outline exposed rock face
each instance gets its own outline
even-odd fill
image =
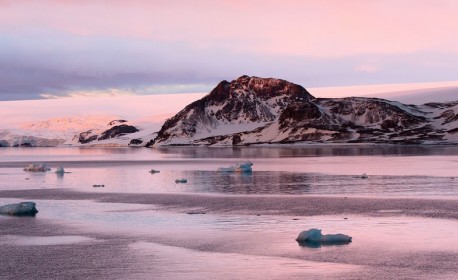
[[[457,131],[458,121],[458,102],[446,103],[431,103],[420,106],[408,105],[376,98],[349,98],[333,99],[315,98],[301,86],[278,79],[243,76],[231,82],[223,81],[205,97],[187,106],[177,114],[165,122],[155,139],[149,142],[148,145],[246,145],[266,143],[284,143],[307,142],[332,143],[354,143],[358,142],[373,143],[458,143]]]
[[[108,125],[109,126],[113,126],[119,124],[128,122],[126,121],[128,120],[124,120],[120,119],[122,120],[114,120],[109,122]]]
[[[140,139],[132,139],[129,143],[128,145],[131,146],[138,146],[142,144],[144,142]]]
[[[92,141],[97,140],[98,136],[99,135],[90,135],[92,134],[92,130],[90,130],[80,133],[78,141],[79,143],[84,144],[88,143]]]
[[[119,125],[116,125],[98,134],[98,131],[90,130],[80,133],[78,137],[78,143],[85,144],[90,143],[96,141],[100,141],[108,139],[114,138],[128,134],[134,133],[140,131],[136,127],[130,125],[123,124]],[[110,122],[110,124],[116,124],[120,122],[119,120]],[[126,121],[120,120],[124,122]]]
[[[103,132],[98,139],[99,140],[103,140],[116,137],[119,136],[131,133],[134,133],[139,131],[136,127],[128,125],[117,125]]]

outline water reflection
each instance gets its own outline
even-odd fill
[[[301,194],[309,192],[311,188],[311,183],[315,180],[313,175],[305,174],[298,174],[286,172],[254,172],[250,174],[236,173],[226,173],[207,171],[196,171],[194,172],[184,172],[187,176],[192,178],[192,184],[189,185],[188,191],[191,190],[194,192],[208,192],[234,194]]]
[[[326,243],[314,241],[299,242],[298,240],[298,244],[300,247],[313,248],[321,248],[322,246],[326,247],[335,246],[339,246],[348,245],[352,242],[350,241],[343,242]]]
[[[360,145],[338,146],[321,146],[309,145],[311,146],[280,147],[276,146],[268,147],[232,147],[224,148],[202,147],[162,147],[157,149],[158,152],[173,157],[200,158],[273,158],[296,157],[312,157],[335,156],[362,156],[385,155],[401,155],[405,156],[434,155],[458,155],[458,147],[454,146],[437,146],[403,145]]]

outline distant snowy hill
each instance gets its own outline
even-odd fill
[[[209,94],[172,94],[162,95],[56,99],[0,102],[0,146],[135,146],[186,145],[243,145],[277,143],[423,143],[431,144],[458,143],[458,102],[436,103],[440,101],[458,100],[455,91],[458,87],[453,84],[421,85],[411,90],[412,85],[391,85],[386,92],[387,86],[364,86],[305,90],[301,86],[282,80],[243,76],[231,82],[223,81]],[[348,96],[368,96],[373,98],[354,97],[344,98],[317,98],[324,96],[331,96],[343,93]],[[375,98],[382,97],[394,100],[402,100],[404,103]]]
[[[458,102],[440,104],[432,103],[419,106],[411,106],[383,99],[358,97],[348,98],[315,98],[301,86],[278,79],[243,76],[231,82],[223,81],[216,88],[203,98],[190,104],[173,117],[167,120],[154,140],[148,145],[245,145],[269,143],[295,143],[299,142],[314,143],[426,143],[458,143]]]
[[[42,100],[10,101],[0,102],[0,146],[38,146],[42,147],[57,146],[142,146],[153,138],[166,119],[172,116],[177,111],[189,103],[203,96],[203,94],[172,94],[168,95],[134,96],[81,98],[69,98]]]
[[[430,102],[449,102],[458,100],[458,86],[451,86],[447,87],[442,87],[421,89],[398,91],[392,92],[380,93],[367,96],[369,97],[380,97],[386,99],[393,100],[401,102],[405,104],[414,104],[419,105],[424,104]]]

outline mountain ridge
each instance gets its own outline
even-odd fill
[[[86,99],[93,102],[87,104],[77,100],[86,110],[107,104],[116,109],[111,111],[110,115],[90,115],[86,114],[62,116],[51,110],[45,110],[55,117],[43,121],[37,117],[37,121],[29,121],[20,127],[0,129],[0,147],[23,146],[146,146],[150,147],[182,145],[235,146],[264,144],[357,143],[430,144],[458,144],[458,102],[432,102],[421,105],[408,105],[395,101],[378,98],[350,97],[342,98],[317,98],[302,86],[281,79],[253,77],[244,75],[232,81],[221,81],[209,94],[195,94],[192,99],[186,96],[142,97],[139,105],[143,111],[130,112],[130,116],[136,116],[133,121],[126,115],[133,106],[127,98],[119,99],[122,103],[116,104],[106,99]],[[179,112],[174,115],[164,111],[164,106]],[[58,112],[67,111],[64,107],[56,107]],[[13,116],[22,116],[20,111],[15,110]],[[34,111],[38,102],[31,102]],[[3,118],[7,122],[17,118]],[[148,99],[151,103],[145,104]]]
[[[279,79],[244,76],[230,82],[222,81],[205,97],[190,104],[173,117],[166,121],[155,139],[149,142],[147,146],[178,145],[220,145],[224,146],[275,143],[313,142],[318,143],[393,143],[416,144],[447,144],[454,143],[458,140],[455,134],[458,102],[445,103],[441,106],[432,104],[419,106],[376,98],[353,97],[343,98],[315,98],[304,87]],[[440,124],[440,120],[446,117],[452,121]],[[239,128],[230,130],[235,126]]]

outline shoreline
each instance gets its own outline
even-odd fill
[[[267,215],[309,216],[330,215],[404,216],[458,220],[458,201],[451,199],[389,198],[338,197],[320,196],[267,195],[263,196],[245,195],[170,194],[158,193],[154,194],[142,193],[101,193],[56,189],[31,189],[27,190],[0,190],[0,198],[31,200],[90,200],[101,203],[149,204],[169,210],[173,209],[179,212],[195,211],[197,209],[201,212],[215,214]]]

